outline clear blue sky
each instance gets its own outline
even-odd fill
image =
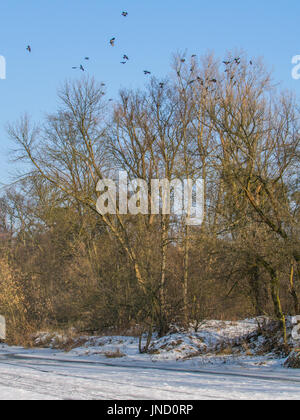
[[[186,51],[200,55],[210,50],[224,58],[226,51],[242,48],[252,57],[263,56],[268,67],[274,70],[274,79],[300,95],[300,80],[296,81],[291,78],[292,56],[300,54],[300,0],[216,0],[212,1],[192,0],[113,0],[3,0],[1,5],[0,34],[0,55],[5,56],[7,63],[7,80],[0,80],[0,182],[8,182],[14,165],[8,164],[8,152],[11,147],[4,129],[6,122],[15,120],[26,111],[38,120],[46,113],[56,110],[57,101],[56,90],[65,79],[80,77],[79,72],[72,70],[72,65],[86,64],[89,73],[107,84],[109,97],[115,97],[120,87],[141,87],[145,81],[143,70],[148,69],[158,76],[165,76],[169,71],[172,54],[178,51]],[[119,64],[124,53],[130,57],[130,62],[125,66]],[[117,39],[115,49],[109,46],[109,39],[115,35]],[[127,19],[121,16],[123,9],[129,12]],[[26,47],[29,43],[32,47],[32,54],[27,53]],[[90,63],[84,63],[84,56],[91,56]]]

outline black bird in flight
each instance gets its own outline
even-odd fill
[[[190,57],[195,58],[196,56],[196,54],[194,54]]]
[[[110,41],[110,45],[114,47],[115,46],[115,42],[116,38],[114,36]]]
[[[241,59],[238,57],[239,58],[235,58],[234,60],[237,65],[239,65],[241,63]]]
[[[85,60],[89,61],[87,60],[91,59],[89,57],[85,57]]]
[[[161,82],[160,84],[159,82],[159,86],[162,90],[164,87],[164,83]]]
[[[120,63],[124,65],[128,62],[126,61],[121,61]]]
[[[84,72],[85,70],[83,66],[81,64],[80,66],[80,70]]]
[[[26,49],[30,54],[32,51],[31,47],[29,44]]]
[[[77,69],[77,67],[73,66],[72,69]]]
[[[250,61],[250,65],[253,65],[253,63],[254,62]]]
[[[125,56],[124,54],[123,59],[128,61],[129,59],[129,58],[126,54]]]
[[[123,17],[127,17],[128,16],[128,12],[124,11],[123,10],[122,15]]]
[[[227,67],[230,63],[231,65],[231,61],[223,61],[223,62]]]
[[[146,70],[144,70],[144,74],[146,75],[150,75],[152,73],[150,71]]]

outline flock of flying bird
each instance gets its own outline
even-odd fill
[[[129,61],[129,58],[127,54],[124,54],[121,62],[120,63],[124,65]],[[73,66],[72,69],[74,70],[78,69],[84,72],[85,70],[85,68],[82,63],[80,66]],[[110,39],[109,44],[113,47],[115,46],[116,38],[114,37]],[[121,14],[122,16],[126,18],[128,16],[128,12],[127,11],[123,11]],[[28,45],[26,49],[30,54],[32,51],[32,49],[30,45]],[[144,70],[144,74],[146,75],[150,75],[151,73],[150,71],[146,70]],[[89,61],[90,58],[89,57],[85,57],[84,59],[85,61]]]
[[[238,66],[241,64],[241,59],[242,58],[238,57],[231,60],[223,61],[223,63],[226,67],[225,72],[230,72],[230,67],[233,63]],[[198,76],[197,78],[189,81],[188,84],[191,85],[197,81],[202,85],[200,86],[205,86],[207,81]],[[125,65],[129,60],[128,55],[124,54],[122,60],[119,64]],[[72,69],[74,70],[78,69],[84,72],[85,68],[81,63],[80,66],[73,66]],[[112,37],[108,43],[113,47],[115,47],[116,37]],[[30,53],[33,51],[30,45],[26,46],[26,50]],[[120,14],[126,18],[128,15],[128,11],[124,11]],[[148,69],[143,71],[146,76],[152,74]],[[214,78],[210,80],[209,79],[209,83],[214,83],[215,85],[218,81]],[[159,85],[161,89],[164,87],[164,83],[160,82]],[[88,62],[90,58],[87,56],[83,59]],[[186,59],[182,58],[180,63],[185,63]],[[235,79],[234,78],[234,74],[231,74],[231,80]],[[191,56],[193,60],[196,56],[195,54]],[[180,75],[180,70],[178,70],[176,74]],[[252,61],[250,61],[250,65],[254,65]],[[106,86],[103,82],[101,86]],[[191,72],[194,70],[191,68]],[[112,99],[109,100],[112,101]]]

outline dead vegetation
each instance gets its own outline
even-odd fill
[[[121,349],[117,349],[117,350],[109,352],[105,352],[104,354],[106,358],[110,359],[121,358],[125,357],[126,355],[119,350]]]
[[[211,55],[198,62],[194,59],[192,75],[188,61],[175,56],[173,76],[162,85],[154,78],[143,91],[123,90],[113,105],[105,103],[102,84],[88,78],[72,83],[66,83],[59,93],[60,106],[36,128],[26,116],[8,127],[9,138],[16,144],[16,158],[25,163],[28,172],[6,191],[0,202],[0,311],[8,320],[8,342],[19,344],[29,343],[33,331],[67,330],[73,326],[79,332],[99,335],[129,330],[140,337],[145,330],[150,338],[153,328],[163,337],[172,324],[184,329],[191,322],[197,332],[205,319],[233,320],[265,315],[275,319],[274,331],[264,338],[261,352],[277,349],[280,354],[288,342],[286,315],[298,315],[300,286],[299,269],[299,187],[295,174],[299,173],[299,107],[291,95],[278,93],[272,86],[270,75],[259,60],[253,60],[252,66],[244,54],[238,62],[232,61],[232,74],[225,73],[222,62]],[[139,178],[150,186],[152,179],[182,180],[203,178],[205,186],[205,216],[202,226],[187,226],[185,216],[161,214],[143,214],[136,202],[138,214],[98,214],[95,205],[100,196],[96,186],[99,180],[115,177],[118,169],[126,171],[129,181]],[[226,344],[216,351],[228,353],[242,344]],[[254,352],[250,340],[245,351]],[[277,332],[278,321],[283,344]],[[62,346],[70,347],[68,340]]]

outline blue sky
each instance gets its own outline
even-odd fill
[[[300,81],[293,80],[291,76],[292,65],[291,60],[294,55],[300,54],[300,4],[299,0],[216,0],[212,1],[192,0],[126,0],[26,0],[2,0],[0,11],[0,54],[7,59],[7,79],[0,82],[0,183],[8,182],[15,166],[8,163],[8,153],[12,147],[3,128],[8,121],[12,122],[26,111],[36,120],[41,119],[45,113],[53,111],[57,108],[57,90],[64,80],[80,77],[80,72],[74,71],[71,67],[83,63],[91,75],[106,83],[109,97],[115,97],[121,87],[142,87],[145,82],[144,69],[149,69],[155,75],[164,77],[169,71],[172,54],[181,51],[200,55],[213,50],[217,56],[225,57],[227,50],[243,49],[252,57],[263,56],[269,69],[273,70],[275,80],[282,83],[282,87],[292,89],[298,96],[300,92]],[[123,54],[127,54],[131,61],[125,66],[120,64]],[[115,35],[117,39],[115,48],[109,47],[109,39]],[[129,12],[127,19],[121,16],[123,9]],[[32,54],[25,51],[28,44],[32,45]],[[84,56],[89,56],[91,61],[84,63]]]

